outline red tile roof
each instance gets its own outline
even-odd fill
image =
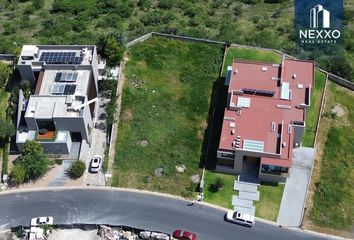
[[[284,59],[281,65],[247,61],[235,60],[232,65],[231,75],[228,89],[230,103],[229,101],[225,110],[221,136],[219,145],[219,149],[230,150],[236,150],[233,146],[235,139],[238,135],[241,139],[239,148],[243,149],[243,139],[264,142],[264,148],[263,152],[275,154],[281,148],[281,156],[274,161],[274,165],[283,166],[290,166],[292,157],[293,135],[293,129],[289,135],[288,130],[289,124],[293,121],[305,122],[306,114],[304,109],[297,106],[306,103],[306,87],[311,89],[314,84],[314,63],[309,61],[304,61],[288,59]],[[238,95],[236,94],[243,89],[252,89],[273,92],[274,96],[266,96],[255,94],[248,94]],[[238,105],[239,98],[249,98],[250,103],[248,107],[242,107],[239,115],[234,108],[229,108],[229,104]],[[287,83],[289,86],[291,99],[282,99],[282,84],[284,89],[284,96],[288,95],[286,90]],[[283,125],[281,143],[278,138],[278,126]],[[262,162],[270,162],[269,158],[262,157]],[[273,121],[276,126],[276,131],[271,131]],[[281,147],[277,146],[285,141],[285,146]]]

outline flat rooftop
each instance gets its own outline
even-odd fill
[[[46,69],[39,77],[37,83],[35,95],[62,95],[64,94],[67,95],[86,95],[88,89],[91,71],[89,70],[55,70]]]
[[[83,97],[78,98],[71,95],[67,96],[55,96],[35,95],[31,95],[26,109],[25,116],[26,117],[40,119],[49,119],[57,117],[68,117],[66,118],[75,117],[81,117],[81,110],[74,111],[73,107],[82,104],[84,99]]]
[[[18,65],[31,64],[35,64],[42,63],[50,65],[66,64],[73,65],[91,65],[95,46],[91,45],[30,45],[24,45],[21,52],[20,59],[19,57]]]
[[[311,89],[314,83],[314,62],[284,59],[282,64],[273,64],[235,60],[233,62],[231,71],[228,91],[229,97],[229,101],[225,110],[219,147],[220,150],[235,150],[240,149],[275,154],[279,154],[281,159],[286,160],[291,160],[293,141],[293,132],[292,125],[294,121],[302,123],[306,120],[305,111],[303,107],[309,105]],[[265,158],[264,161],[271,161]]]

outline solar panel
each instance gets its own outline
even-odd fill
[[[76,82],[78,77],[78,73],[76,72],[61,72],[57,73],[55,78],[55,82]]]
[[[76,52],[42,52],[40,57],[39,61],[43,61],[49,64],[81,64],[82,60],[83,62],[83,58],[82,56],[78,57],[76,57]]]
[[[56,83],[53,85],[52,92],[50,92],[54,95],[72,95],[74,94],[76,89],[76,85],[74,84],[73,84]]]

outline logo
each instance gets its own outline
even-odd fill
[[[330,28],[330,12],[323,8],[323,6],[319,4],[320,5],[317,5],[313,8],[310,11],[310,28],[318,28],[320,24],[322,27],[323,28]]]
[[[295,0],[295,17],[297,36],[297,41],[298,45],[306,49],[306,48],[313,49],[317,47],[323,48],[325,44],[328,47],[344,43],[342,37],[343,25],[343,0]]]

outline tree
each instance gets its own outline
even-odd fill
[[[116,65],[120,62],[123,57],[124,51],[125,50],[123,44],[119,43],[115,37],[111,35],[105,39],[103,54],[107,61],[108,66],[112,66],[111,67]]]
[[[70,177],[75,178],[79,178],[84,174],[86,167],[85,163],[83,161],[79,160],[78,160],[74,162],[73,162],[69,171],[69,173]]]
[[[6,84],[11,72],[11,67],[10,69],[9,65],[5,64],[0,62],[0,88],[4,87]]]
[[[14,126],[11,122],[4,120],[6,119],[1,118],[0,121],[0,138],[3,138],[13,136],[15,132],[15,128]]]
[[[26,171],[25,171],[24,167],[20,164],[16,164],[12,169],[10,176],[10,180],[12,184],[18,185],[22,184],[25,180]]]
[[[37,179],[42,176],[48,171],[49,167],[49,162],[45,154],[44,154],[42,146],[37,141],[31,140],[27,140],[23,145],[21,150],[21,154],[20,163],[24,168],[26,173],[25,178],[25,180],[32,180]]]
[[[243,7],[241,3],[237,3],[234,8],[234,14],[237,16],[241,16],[243,12]]]

